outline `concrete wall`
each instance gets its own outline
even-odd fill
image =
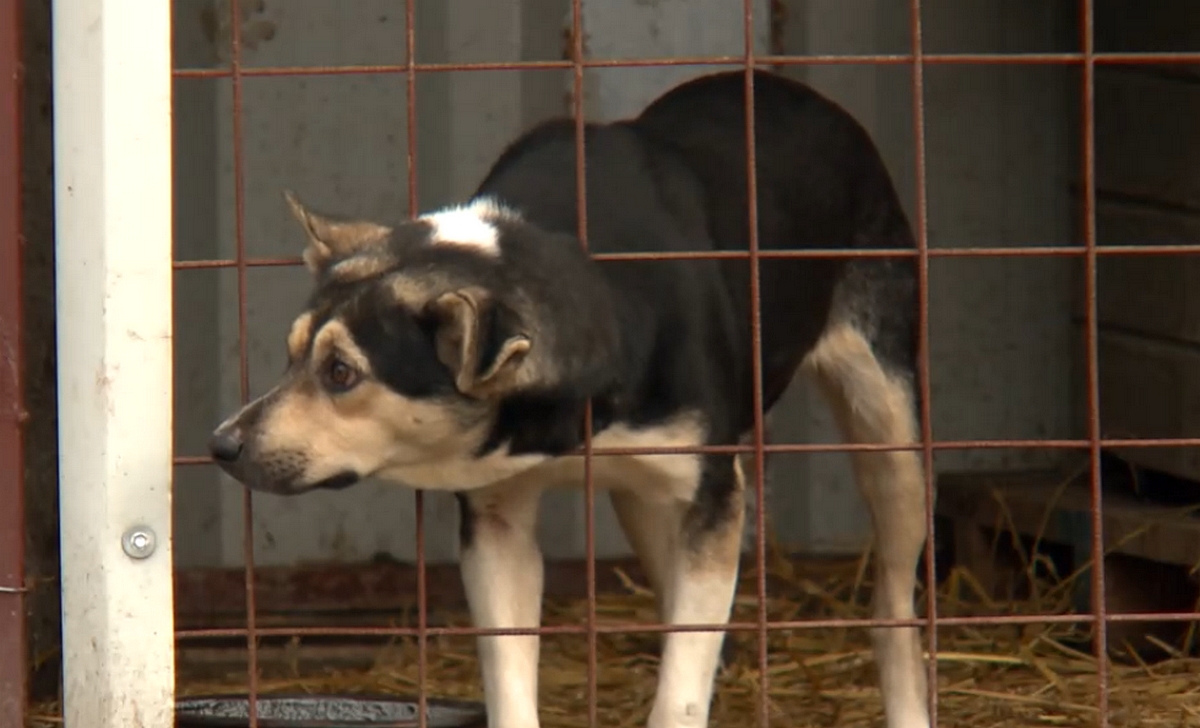
[[[940,246],[1058,243],[1070,238],[1071,110],[1076,104],[1068,70],[929,68],[927,96],[931,243]],[[1074,344],[1068,323],[1071,264],[1060,261],[939,260],[932,267],[934,426],[938,438],[1063,437],[1077,433],[1070,375]],[[405,83],[399,75],[247,79],[244,83],[245,243],[250,256],[295,256],[302,241],[279,196],[285,186],[323,209],[393,218],[407,211]],[[524,127],[568,108],[569,72],[432,73],[418,79],[417,104],[419,207],[427,209],[468,194],[502,146]],[[256,560],[260,563],[291,564],[314,560],[360,560],[382,550],[404,560],[414,557],[413,495],[400,487],[368,483],[348,491],[287,499],[255,495]],[[404,62],[404,18],[392,0],[245,2],[246,65],[380,64]],[[231,87],[228,79],[178,83],[177,257],[233,257],[235,233]],[[178,452],[197,455],[210,426],[238,402],[236,275],[223,272],[182,272],[177,279]],[[567,0],[444,1],[418,4],[416,55],[422,62],[561,58],[570,11]],[[591,58],[742,53],[741,5],[723,0],[585,0],[585,45]],[[771,508],[784,541],[813,550],[856,550],[864,538],[864,516],[842,456],[790,456],[771,463]],[[1067,42],[1067,3],[931,0],[925,3],[927,50],[1052,50]],[[823,67],[793,70],[847,106],[874,133],[907,203],[913,202],[910,74],[906,68]],[[906,15],[883,0],[791,1],[776,35],[790,53],[906,51]],[[210,468],[181,469],[176,484],[179,566],[236,565],[242,562],[242,489]],[[309,283],[303,270],[266,268],[247,275],[251,396],[262,392],[283,367],[282,334],[302,304]],[[590,69],[585,78],[587,112],[598,120],[628,114],[679,81],[712,68]],[[223,64],[228,35],[226,4],[177,1],[179,65]],[[564,493],[547,498],[542,538],[548,556],[581,556],[584,513],[579,495]],[[776,441],[833,440],[828,415],[806,386],[795,386],[778,414]],[[426,497],[427,553],[434,560],[454,559],[457,513],[451,496]],[[979,451],[938,458],[943,467],[990,467],[1043,461],[1037,454]],[[603,556],[627,549],[602,497],[598,504],[598,550]],[[764,53],[770,35],[767,0],[757,0],[756,42]]]

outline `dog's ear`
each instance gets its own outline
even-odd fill
[[[428,305],[437,323],[435,340],[438,358],[454,373],[457,389],[464,395],[480,399],[502,396],[534,380],[534,373],[527,355],[534,345],[531,337],[521,330],[514,314],[500,306],[481,288],[465,288],[439,295]]]
[[[308,238],[308,244],[303,254],[303,260],[310,271],[316,273],[324,269],[333,262],[351,255],[361,250],[383,242],[392,234],[392,228],[368,221],[331,219],[307,209],[291,191],[285,191],[284,196],[293,214],[303,227]]]

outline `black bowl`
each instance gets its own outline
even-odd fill
[[[261,728],[419,728],[418,704],[415,698],[405,697],[354,695],[273,694],[257,696],[257,725]],[[221,694],[183,698],[176,701],[176,728],[249,728],[249,699],[247,694]],[[442,699],[426,699],[427,728],[483,728],[486,724],[486,712],[482,703]]]

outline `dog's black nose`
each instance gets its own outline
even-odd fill
[[[219,462],[231,463],[237,460],[243,448],[243,443],[239,429],[235,427],[215,431],[210,438],[208,445],[213,458]]]

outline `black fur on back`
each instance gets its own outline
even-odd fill
[[[579,296],[554,296],[556,332],[607,320],[620,339],[613,345],[590,345],[577,336],[559,355],[596,357],[602,376],[568,380],[554,391],[525,393],[504,403],[488,446],[509,442],[513,452],[563,452],[581,445],[584,399],[594,396],[595,432],[616,421],[645,426],[690,409],[704,414],[711,444],[730,444],[753,425],[749,262],[745,260],[596,261],[609,292],[597,295],[593,278],[572,262],[574,253],[555,250],[559,268],[546,270],[545,245],[579,246],[577,234],[575,125],[569,118],[545,122],[510,144],[476,191],[514,209],[538,230],[558,234],[552,239],[519,226],[502,236],[503,255],[519,272],[537,266],[540,287],[579,290]],[[704,76],[665,93],[633,120],[585,126],[588,250],[594,253],[749,250],[743,73],[731,72]],[[883,162],[865,130],[846,112],[805,85],[760,71],[754,76],[759,249],[913,248],[912,233]],[[901,257],[850,259],[769,259],[760,261],[763,405],[770,409],[832,316],[848,317],[867,336],[883,364],[901,375],[913,374],[916,350],[915,261]]]

